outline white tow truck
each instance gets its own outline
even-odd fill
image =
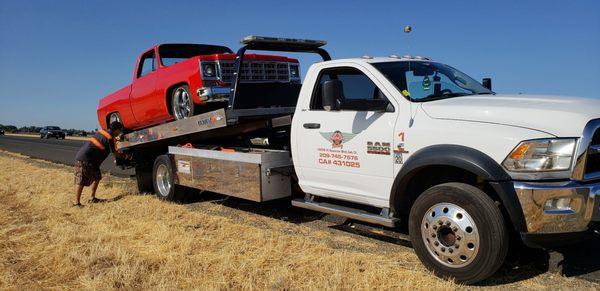
[[[490,277],[504,262],[512,233],[530,247],[544,247],[577,239],[597,231],[600,218],[600,100],[556,96],[500,95],[491,91],[491,79],[479,83],[454,68],[423,57],[406,57],[361,58],[332,60],[319,41],[249,36],[242,40],[244,46],[238,51],[228,107],[126,134],[117,145],[118,150],[133,154],[133,162],[117,161],[123,165],[135,166],[139,191],[154,192],[160,199],[177,201],[192,187],[259,202],[277,199],[290,199],[292,205],[391,228],[406,225],[414,249],[425,266],[439,276],[453,278],[462,283],[474,283]],[[266,84],[241,81],[240,74],[252,74],[252,70],[244,70],[243,59],[246,50],[258,50],[318,53],[324,60],[311,66],[302,84],[291,84],[285,91],[278,85],[276,94],[284,104],[297,99],[296,107],[274,106],[266,108],[246,107],[244,100],[260,100],[262,95],[274,96]]]

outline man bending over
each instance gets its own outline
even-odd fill
[[[92,190],[90,203],[95,203],[100,201],[96,196],[96,192],[99,182],[102,177],[100,169],[100,165],[108,156],[111,152],[116,156],[126,158],[125,156],[117,151],[114,146],[114,138],[120,135],[123,130],[123,126],[120,122],[116,121],[110,124],[107,131],[101,129],[80,148],[75,158],[75,185],[76,194],[75,199],[72,203],[73,206],[81,207],[80,199],[84,187],[91,185]]]

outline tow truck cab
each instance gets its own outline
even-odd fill
[[[261,108],[237,108],[241,100],[253,96],[240,94],[242,88],[234,73],[228,108],[134,132],[123,137],[118,147],[134,154],[140,190],[155,191],[159,199],[178,200],[188,187],[217,192],[259,202],[295,196],[292,205],[387,227],[407,226],[414,249],[425,266],[442,277],[451,277],[463,283],[478,282],[492,275],[504,261],[509,245],[509,233],[519,234],[529,246],[544,246],[549,242],[586,234],[595,229],[600,218],[599,202],[600,186],[599,152],[600,140],[600,102],[592,99],[544,96],[502,96],[452,67],[420,57],[363,58],[331,60],[321,41],[251,37],[244,39],[235,64],[238,74],[246,49],[319,53],[325,60],[310,66],[298,95],[284,97],[297,99],[297,106],[277,106]],[[571,119],[569,124],[557,122],[557,114]]]

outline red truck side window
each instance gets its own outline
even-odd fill
[[[138,78],[143,76],[154,71],[156,68],[156,60],[154,50],[150,50],[143,55],[140,61],[140,64],[137,75]]]

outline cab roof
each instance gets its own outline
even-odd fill
[[[373,63],[392,62],[415,61],[423,61],[425,62],[432,61],[429,57],[413,56],[409,56],[407,55],[402,57],[393,55],[388,57],[377,57],[365,56],[357,58],[336,59],[328,62],[349,62],[347,61],[356,62]]]

